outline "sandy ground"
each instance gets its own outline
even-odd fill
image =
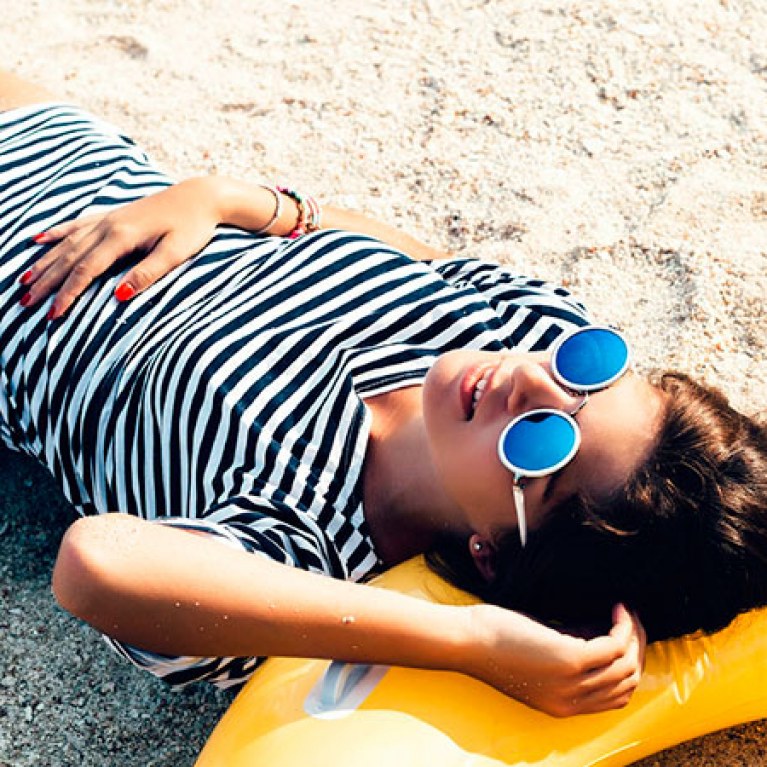
[[[627,329],[643,370],[675,366],[718,383],[748,412],[767,407],[766,333],[761,304],[767,292],[767,6],[763,0],[612,0],[569,2],[562,0],[389,0],[318,2],[214,0],[0,0],[2,63],[127,128],[166,169],[179,176],[212,172],[291,183],[322,198],[379,215],[443,247],[503,261],[576,288],[600,317]],[[49,574],[58,539],[70,516],[49,480],[27,463],[0,451],[0,766],[188,766],[228,701],[210,689],[175,695],[111,657],[91,631],[60,613],[48,593]],[[718,734],[644,761],[649,766],[767,765],[764,723]]]

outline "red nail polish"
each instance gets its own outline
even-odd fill
[[[32,239],[35,243],[40,243],[45,241],[46,237],[46,233],[42,232],[44,233],[40,233],[33,236]]]
[[[32,275],[32,271],[28,269],[19,279],[19,283],[23,285],[25,285],[29,283],[31,279]]]
[[[132,286],[127,283],[122,283],[115,291],[115,298],[121,302],[128,301],[136,295],[136,290]]]
[[[49,310],[45,318],[49,321],[51,321],[57,318],[57,313],[56,308],[52,306]]]
[[[28,306],[32,299],[32,297],[30,293],[26,293],[20,300],[20,302],[21,306],[26,307]]]

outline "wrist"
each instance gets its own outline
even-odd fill
[[[509,623],[517,614],[494,605],[482,603],[466,606],[464,619],[465,627],[464,651],[461,656],[461,666],[458,670],[465,674],[482,681],[487,681],[497,667],[494,661],[500,651],[504,654],[506,666],[512,661],[517,652],[513,649],[513,642]],[[499,624],[499,618],[504,627],[502,628]]]
[[[195,184],[207,198],[219,223],[237,225],[232,222],[237,216],[239,204],[239,199],[238,181],[222,176],[204,176],[190,179],[187,183]]]
[[[469,675],[476,676],[479,662],[487,656],[491,643],[485,622],[482,618],[482,605],[462,605],[450,607],[452,614],[449,619],[452,630],[451,640],[444,656],[443,669]]]
[[[444,671],[463,672],[466,664],[466,655],[472,651],[472,631],[464,607],[426,601],[416,597],[393,593],[373,587],[365,598],[365,610],[357,610],[357,620],[345,630],[351,633],[362,632],[354,640],[360,655],[349,658],[357,662],[378,663]],[[362,617],[365,612],[369,613],[367,620]]]
[[[321,228],[321,210],[319,205],[313,197],[301,193],[294,189],[282,186],[276,186],[273,191],[275,195],[279,194],[288,199],[296,206],[297,215],[294,227],[288,234],[289,238],[294,239],[308,233],[316,231]],[[280,216],[275,213],[275,220]]]
[[[290,190],[285,193],[278,187],[251,184],[224,177],[210,176],[198,180],[204,184],[220,223],[238,227],[254,233],[279,236],[287,236],[307,230],[307,204],[300,201],[311,199],[300,196]],[[319,225],[319,211],[316,217],[311,217]]]

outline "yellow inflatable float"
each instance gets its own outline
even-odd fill
[[[623,710],[559,720],[531,709],[470,678],[452,673],[277,658],[268,660],[245,687],[213,733],[195,767],[425,767],[490,767],[545,765],[549,767],[619,767],[695,736],[767,716],[767,612],[766,608],[740,617],[733,625],[711,637],[695,637],[655,644],[648,649],[645,675],[629,706]],[[476,600],[452,587],[430,572],[421,558],[395,568],[377,580],[376,585],[442,603],[467,604]]]

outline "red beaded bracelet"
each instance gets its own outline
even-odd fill
[[[296,202],[299,212],[295,227],[287,236],[291,239],[295,239],[307,233],[310,233],[319,229],[321,222],[321,210],[319,205],[313,197],[309,196],[305,196],[295,190],[281,186],[276,186],[278,191]]]

